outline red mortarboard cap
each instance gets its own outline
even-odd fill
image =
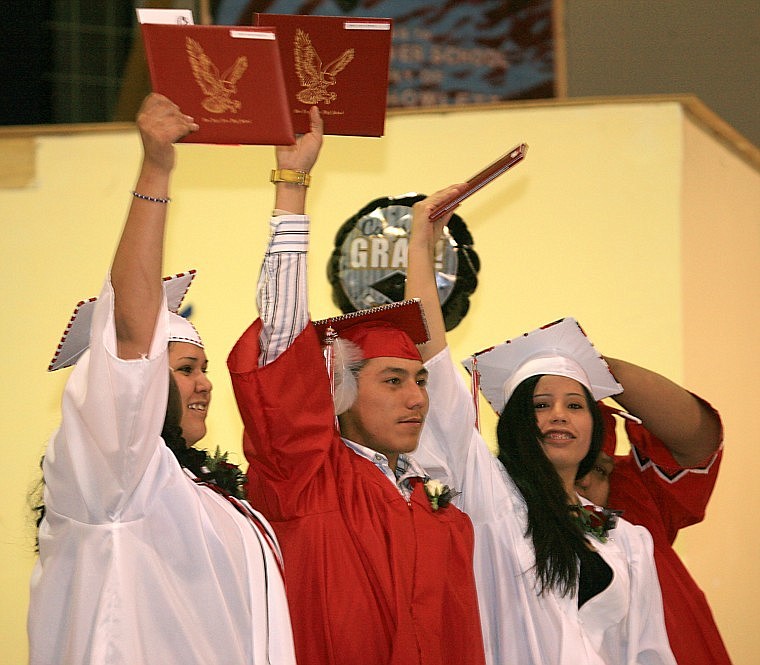
[[[415,345],[428,342],[429,334],[421,305],[419,299],[412,299],[350,313],[342,316],[329,318],[313,322],[322,343],[324,344],[330,327],[339,338],[352,341],[361,348],[364,359],[380,357],[394,357],[421,360],[420,355]]]
[[[85,301],[81,301],[77,304],[59,343],[53,358],[49,364],[48,371],[54,371],[75,364],[90,344],[90,328],[97,298],[93,297]],[[166,294],[168,308],[173,315],[170,321],[170,341],[184,341],[203,348],[203,343],[191,323],[176,314],[181,303],[195,276],[196,270],[191,270],[163,278],[163,283]]]

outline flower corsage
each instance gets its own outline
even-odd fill
[[[589,534],[600,542],[603,543],[607,542],[609,531],[613,530],[617,525],[618,520],[624,511],[603,508],[593,505],[586,506],[578,505],[569,506],[572,516],[582,531]]]
[[[245,473],[236,465],[228,461],[228,452],[222,453],[218,445],[213,456],[207,454],[203,466],[205,475],[201,478],[205,481],[213,483],[233,496],[239,499],[245,499],[245,486],[247,479]]]
[[[424,487],[431,504],[432,510],[435,511],[446,506],[457,496],[462,493],[453,489],[437,480],[429,479],[424,483]]]

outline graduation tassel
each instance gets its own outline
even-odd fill
[[[334,396],[335,392],[335,369],[334,365],[335,355],[335,349],[334,344],[338,336],[336,331],[329,325],[325,332],[324,339],[324,353],[330,388],[331,396]],[[338,421],[336,416],[336,427]]]
[[[480,432],[479,394],[480,384],[480,377],[477,365],[477,356],[472,356],[473,364],[471,378],[472,394],[475,412],[475,427]]]

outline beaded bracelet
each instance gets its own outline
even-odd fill
[[[156,203],[167,204],[172,200],[169,198],[153,197],[139,193],[136,191],[132,190],[132,195],[137,198],[148,201]]]

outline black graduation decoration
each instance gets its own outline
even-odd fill
[[[381,197],[370,202],[342,224],[335,236],[335,246],[328,262],[327,274],[331,284],[333,302],[345,314],[367,308],[404,300],[408,242],[413,204],[427,197],[423,194],[410,193],[396,197]],[[456,327],[468,312],[470,295],[475,291],[480,267],[479,259],[473,248],[473,239],[462,218],[454,213],[436,251],[436,281],[447,332]]]

